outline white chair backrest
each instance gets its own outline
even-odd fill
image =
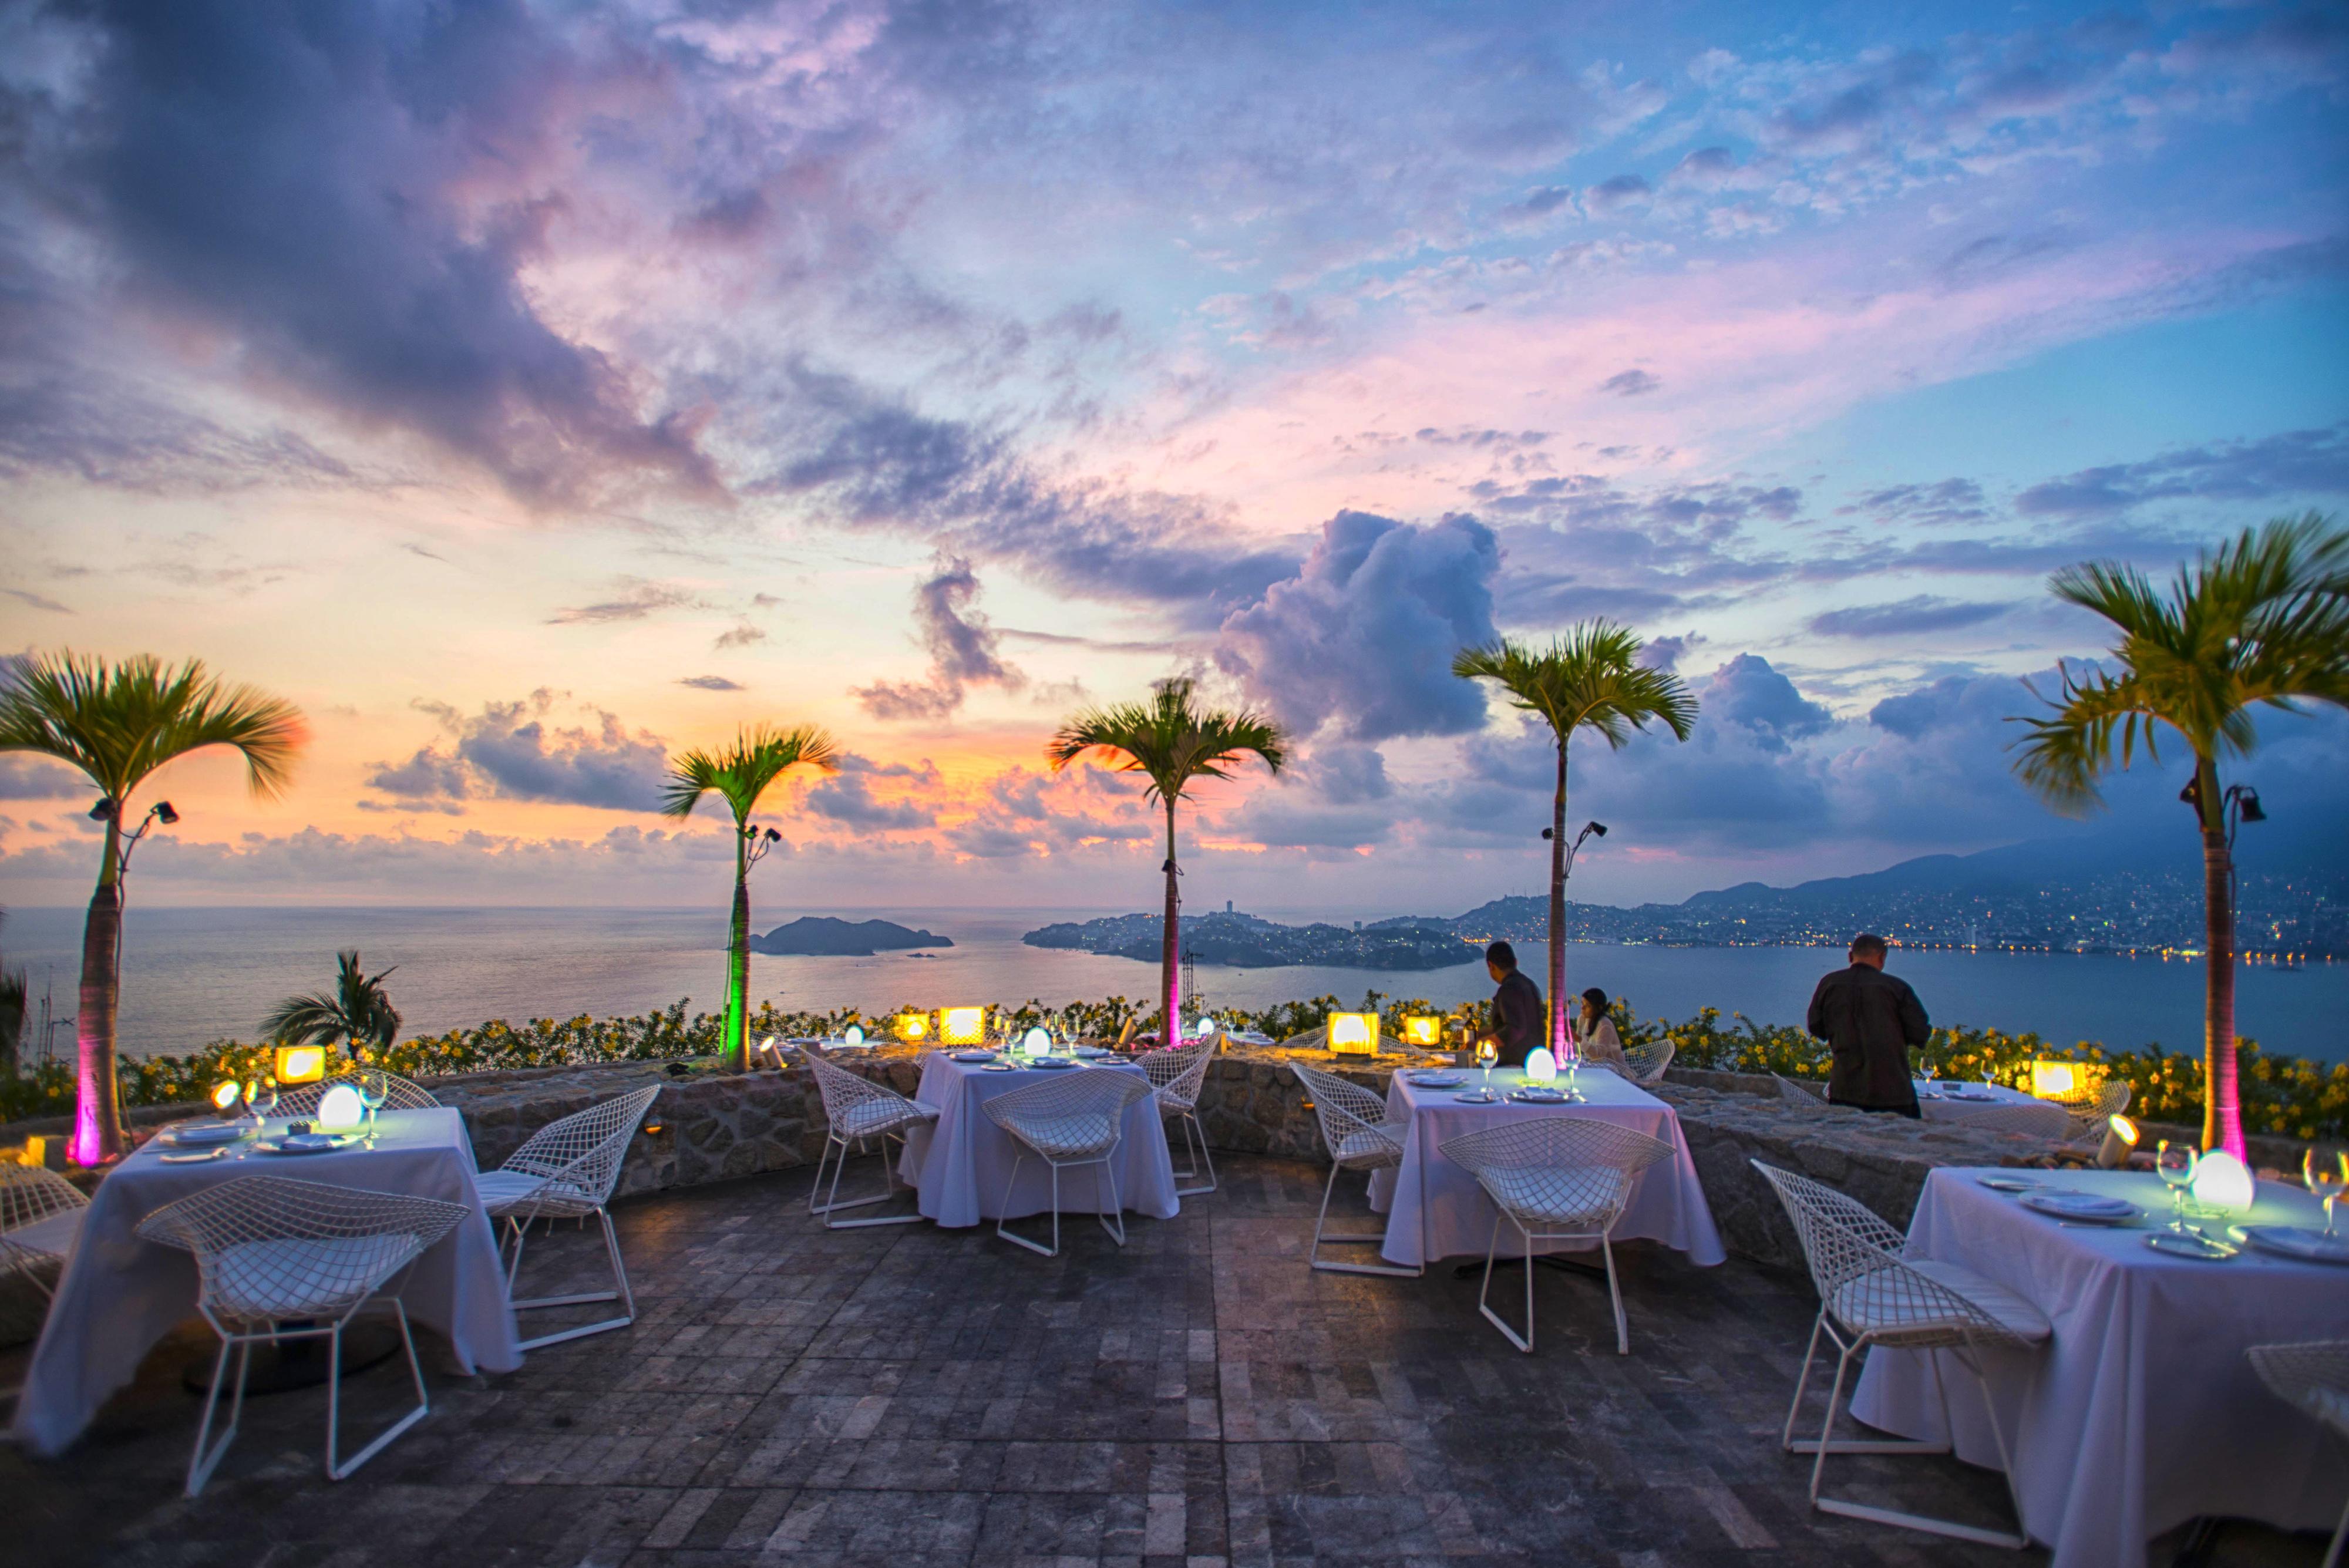
[[[1213,1036],[1195,1040],[1185,1045],[1148,1052],[1134,1059],[1160,1095],[1161,1099],[1186,1108],[1195,1104],[1206,1072],[1213,1057],[1216,1042]]]
[[[1814,1111],[1826,1107],[1824,1084],[1815,1089],[1807,1085],[1774,1073],[1773,1076],[1776,1083],[1780,1100]]]
[[[2349,1340],[2260,1345],[2249,1347],[2245,1354],[2261,1381],[2271,1392],[2345,1436],[2349,1436]]]
[[[2133,1086],[2127,1079],[2108,1079],[2095,1102],[2064,1106],[2071,1123],[2071,1133],[2074,1137],[2104,1136],[2110,1116],[2126,1112],[2133,1096]]]
[[[813,1072],[828,1124],[840,1127],[856,1106],[876,1103],[900,1107],[909,1103],[906,1097],[885,1086],[825,1060],[819,1053],[807,1053],[807,1062]]]
[[[357,1088],[359,1072],[345,1072],[321,1080],[282,1090],[275,1114],[282,1116],[305,1116],[315,1113],[328,1090],[340,1084]],[[436,1107],[440,1104],[432,1094],[409,1079],[386,1072],[380,1074],[386,1084],[384,1108],[398,1110]],[[378,1070],[365,1069],[371,1076]]]
[[[1058,1070],[1036,1081],[986,1100],[983,1109],[999,1126],[1008,1127],[1020,1117],[1063,1118],[1101,1116],[1115,1123],[1129,1106],[1152,1095],[1154,1087],[1144,1075],[1125,1071],[1083,1068]]]
[[[1506,1170],[1516,1175],[1511,1188],[1518,1193],[1537,1195],[1544,1202],[1570,1211],[1619,1207],[1629,1199],[1630,1187],[1607,1179],[1619,1172],[1627,1179],[1672,1154],[1672,1146],[1630,1128],[1587,1117],[1557,1116],[1508,1120],[1443,1141],[1442,1153],[1484,1182],[1488,1174]]]
[[[630,1139],[663,1085],[655,1084],[597,1105],[543,1127],[503,1163],[503,1169],[536,1177],[554,1179],[599,1207],[616,1188]]]
[[[2054,1140],[2065,1139],[2072,1134],[2073,1121],[2069,1113],[2060,1105],[2042,1102],[2031,1104],[2016,1103],[1973,1110],[1951,1125],[1971,1130],[2022,1134]]]
[[[455,1227],[470,1211],[466,1206],[412,1195],[382,1192],[279,1177],[251,1176],[212,1185],[147,1214],[136,1229],[141,1238],[191,1251],[199,1268],[202,1300],[208,1306],[259,1302],[325,1304],[360,1300]],[[371,1239],[386,1244],[369,1247],[347,1244]]]
[[[1386,1104],[1377,1094],[1330,1073],[1294,1063],[1289,1064],[1311,1096],[1325,1145],[1333,1153],[1361,1130],[1385,1126]]]
[[[1661,1081],[1676,1053],[1676,1044],[1668,1039],[1650,1044],[1630,1045],[1624,1048],[1623,1062],[1618,1069],[1634,1083],[1643,1086],[1651,1086]]]
[[[16,1231],[66,1211],[88,1207],[89,1199],[63,1176],[41,1167],[0,1164],[0,1235]]]
[[[1839,1317],[1889,1323],[1930,1321],[1961,1325],[1969,1336],[2002,1343],[2022,1343],[1980,1307],[1908,1265],[1901,1255],[1906,1241],[1898,1231],[1859,1202],[1819,1182],[1754,1160],[1748,1163],[1774,1187],[1795,1228],[1820,1300]]]

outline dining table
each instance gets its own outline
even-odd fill
[[[288,1119],[272,1118],[206,1158],[159,1137],[142,1145],[105,1176],[91,1200],[26,1373],[11,1430],[38,1455],[56,1455],[74,1442],[114,1391],[130,1382],[150,1349],[198,1312],[198,1272],[189,1251],[140,1238],[136,1229],[146,1217],[170,1202],[231,1180],[264,1175],[428,1198],[466,1206],[470,1212],[453,1230],[418,1258],[397,1291],[410,1318],[440,1333],[463,1373],[513,1371],[523,1360],[494,1235],[475,1189],[476,1163],[460,1113],[450,1106],[381,1111],[374,1137],[331,1151],[273,1156],[261,1148],[287,1132]]]
[[[1040,1068],[1018,1053],[935,1051],[926,1059],[915,1098],[938,1110],[936,1121],[909,1126],[898,1171],[917,1191],[917,1211],[941,1227],[957,1228],[1048,1212],[1053,1206],[1052,1171],[1041,1157],[1023,1147],[984,1113],[988,1100],[1058,1074],[1118,1072],[1147,1077],[1138,1064],[1108,1053],[1058,1059],[1071,1065]],[[1143,1096],[1125,1109],[1111,1163],[1067,1167],[1060,1174],[1060,1207],[1062,1214],[1090,1212],[1105,1196],[1101,1186],[1112,1171],[1119,1206],[1155,1220],[1173,1219],[1180,1210],[1168,1145],[1154,1096]]]
[[[2342,1446],[2263,1386],[2243,1354],[2251,1345],[2342,1338],[2349,1330],[2349,1267],[2272,1254],[2247,1245],[2217,1261],[2170,1255],[2148,1244],[2174,1218],[2168,1190],[2152,1172],[1941,1168],[1928,1174],[1907,1236],[1907,1257],[1959,1263],[2033,1302],[2054,1324],[2052,1339],[2026,1351],[1977,1351],[2010,1449],[2023,1530],[2051,1552],[2051,1568],[2143,1568],[2150,1539],[2196,1517],[2243,1517],[2289,1530],[2333,1529],[2349,1486]],[[1999,1456],[1982,1398],[1953,1362],[1941,1366],[1951,1417],[1945,1426],[1929,1357],[1951,1352],[1876,1348],[1869,1353],[1850,1408],[1860,1422],[1906,1438],[1953,1444],[1959,1459],[1994,1469]],[[2299,1187],[2261,1181],[2249,1214],[2189,1217],[2186,1223],[2227,1247],[2239,1244],[2241,1226],[2322,1227],[2320,1204]],[[2134,1211],[2100,1225],[2042,1214],[2024,1200],[2064,1189],[2119,1200]]]
[[[1709,1267],[1724,1262],[1725,1254],[1673,1107],[1656,1096],[1607,1069],[1584,1070],[1571,1075],[1575,1100],[1562,1104],[1529,1104],[1508,1097],[1528,1085],[1522,1069],[1501,1069],[1490,1073],[1493,1104],[1462,1102],[1460,1093],[1482,1088],[1485,1075],[1474,1071],[1392,1074],[1387,1099],[1388,1122],[1408,1121],[1402,1164],[1374,1172],[1371,1184],[1371,1208],[1388,1218],[1381,1254],[1389,1262],[1413,1267],[1449,1257],[1481,1256],[1487,1251],[1495,1209],[1474,1176],[1441,1152],[1444,1141],[1510,1119],[1568,1116],[1603,1120],[1659,1138],[1673,1151],[1635,1177],[1631,1196],[1609,1239],[1655,1240]],[[1598,1243],[1583,1238],[1537,1241],[1537,1251],[1588,1251]],[[1552,1086],[1566,1090],[1570,1079],[1562,1075]]]
[[[1950,1079],[1928,1080],[1913,1080],[1921,1119],[1930,1122],[1962,1124],[1968,1118],[1992,1109],[2017,1106],[2050,1106],[2054,1103],[2003,1085]],[[2062,1125],[2068,1130],[2068,1119]]]

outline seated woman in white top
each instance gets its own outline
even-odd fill
[[[1582,1005],[1576,1033],[1580,1055],[1585,1064],[1624,1063],[1625,1055],[1616,1030],[1609,1015],[1609,1001],[1604,990],[1593,986],[1581,994]]]

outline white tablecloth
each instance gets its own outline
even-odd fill
[[[134,1231],[140,1220],[170,1201],[233,1179],[274,1174],[344,1187],[398,1192],[464,1204],[473,1210],[454,1231],[417,1260],[399,1294],[410,1316],[446,1335],[463,1370],[512,1371],[523,1363],[492,1231],[475,1194],[473,1153],[458,1110],[440,1108],[381,1112],[377,1146],[302,1157],[230,1156],[196,1164],[163,1164],[167,1146],[150,1142],[127,1158],[100,1182],[26,1375],[13,1425],[14,1434],[39,1454],[55,1455],[72,1442],[113,1392],[129,1381],[150,1349],[179,1324],[197,1314],[198,1279],[192,1257],[183,1250],[141,1241]],[[287,1125],[282,1117],[268,1124],[274,1134]]]
[[[1995,1107],[2047,1104],[2024,1092],[2000,1085],[1985,1085],[1977,1082],[1944,1079],[1934,1082],[1914,1081],[1922,1119],[1930,1122],[1962,1122],[1967,1118]],[[1957,1089],[1971,1096],[1987,1093],[1988,1100],[1956,1100],[1941,1097]]]
[[[2037,1352],[1992,1355],[1985,1364],[2010,1442],[2026,1530],[2053,1551],[2051,1568],[2142,1568],[2147,1540],[2199,1515],[2249,1517],[2288,1529],[2333,1529],[2349,1490],[2349,1465],[2317,1424],[2266,1391],[2242,1355],[2252,1345],[2342,1337],[2349,1329],[2349,1270],[2283,1260],[2250,1251],[2224,1264],[2167,1257],[2147,1248],[2145,1230],[2065,1229],[1979,1185],[1980,1171],[1946,1168],[1930,1173],[1909,1234],[1909,1256],[1958,1262],[2020,1293],[2047,1313],[2054,1337]],[[1940,1441],[1944,1436],[1924,1351],[1871,1351],[1852,1406],[1859,1420],[1904,1436]],[[1994,1467],[1997,1452],[1972,1380],[1951,1362],[1943,1366],[1961,1459]],[[2124,1198],[2167,1221],[2168,1190],[2148,1172],[2062,1171],[2055,1184]],[[2252,1222],[2322,1225],[2320,1206],[2301,1189],[2261,1183]]]
[[[1578,1075],[1584,1103],[1547,1106],[1503,1101],[1488,1106],[1461,1105],[1452,1090],[1418,1088],[1400,1071],[1392,1076],[1388,1101],[1389,1120],[1411,1118],[1402,1166],[1374,1173],[1370,1189],[1372,1210],[1390,1215],[1381,1256],[1406,1267],[1454,1256],[1483,1256],[1490,1240],[1495,1210],[1472,1174],[1440,1154],[1443,1141],[1505,1119],[1570,1116],[1606,1120],[1669,1142],[1675,1153],[1641,1172],[1612,1238],[1659,1240],[1702,1265],[1720,1264],[1725,1256],[1674,1112],[1664,1101],[1603,1068]],[[1523,1074],[1512,1068],[1491,1075],[1496,1095],[1523,1085]],[[1505,1228],[1504,1251],[1522,1247],[1522,1240]],[[1574,1250],[1578,1242],[1537,1244],[1545,1251]],[[1464,1070],[1463,1089],[1481,1083],[1481,1072]]]
[[[926,1126],[909,1128],[900,1174],[919,1189],[918,1211],[942,1227],[967,1227],[989,1220],[1019,1218],[1050,1211],[1052,1197],[1051,1172],[1040,1157],[1023,1149],[985,1114],[984,1102],[1011,1089],[1073,1073],[1123,1072],[1140,1075],[1143,1069],[1129,1063],[1053,1070],[1025,1068],[999,1074],[934,1053],[926,1063],[916,1097],[940,1109],[935,1133]],[[1167,1142],[1153,1096],[1146,1096],[1127,1108],[1111,1166],[1092,1165],[1065,1169],[1059,1182],[1062,1214],[1089,1212],[1104,1200],[1104,1169],[1113,1169],[1120,1205],[1153,1219],[1171,1219],[1180,1212]],[[1005,1195],[1016,1157],[1025,1152],[1007,1208]]]

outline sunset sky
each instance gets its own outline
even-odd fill
[[[827,726],[851,760],[773,797],[788,848],[758,875],[761,909],[1149,907],[1162,849],[1130,779],[1041,763],[1058,720],[1180,670],[1290,728],[1292,766],[1203,789],[1185,854],[1192,900],[1321,914],[1446,913],[1545,883],[1546,740],[1445,668],[1459,646],[1605,614],[1636,627],[1704,704],[1696,736],[1578,747],[1574,814],[1611,826],[1575,888],[1604,902],[1847,872],[2069,829],[2023,796],[2002,749],[2056,659],[2100,651],[2098,625],[2046,597],[2049,570],[2100,556],[2166,571],[2230,529],[2349,493],[2349,20],[2338,5],[0,5],[0,649],[191,657],[298,703],[313,733],[289,795],[251,800],[229,759],[182,762],[159,780],[185,821],[140,853],[140,898],[181,903],[701,904],[725,896],[725,840],[648,809],[667,754],[761,721]],[[78,903],[95,868],[87,785],[48,765],[0,757],[0,903]],[[2280,817],[2349,822],[2349,723],[2277,721],[2251,775]],[[2174,770],[2115,789],[2115,815],[2192,859]]]

